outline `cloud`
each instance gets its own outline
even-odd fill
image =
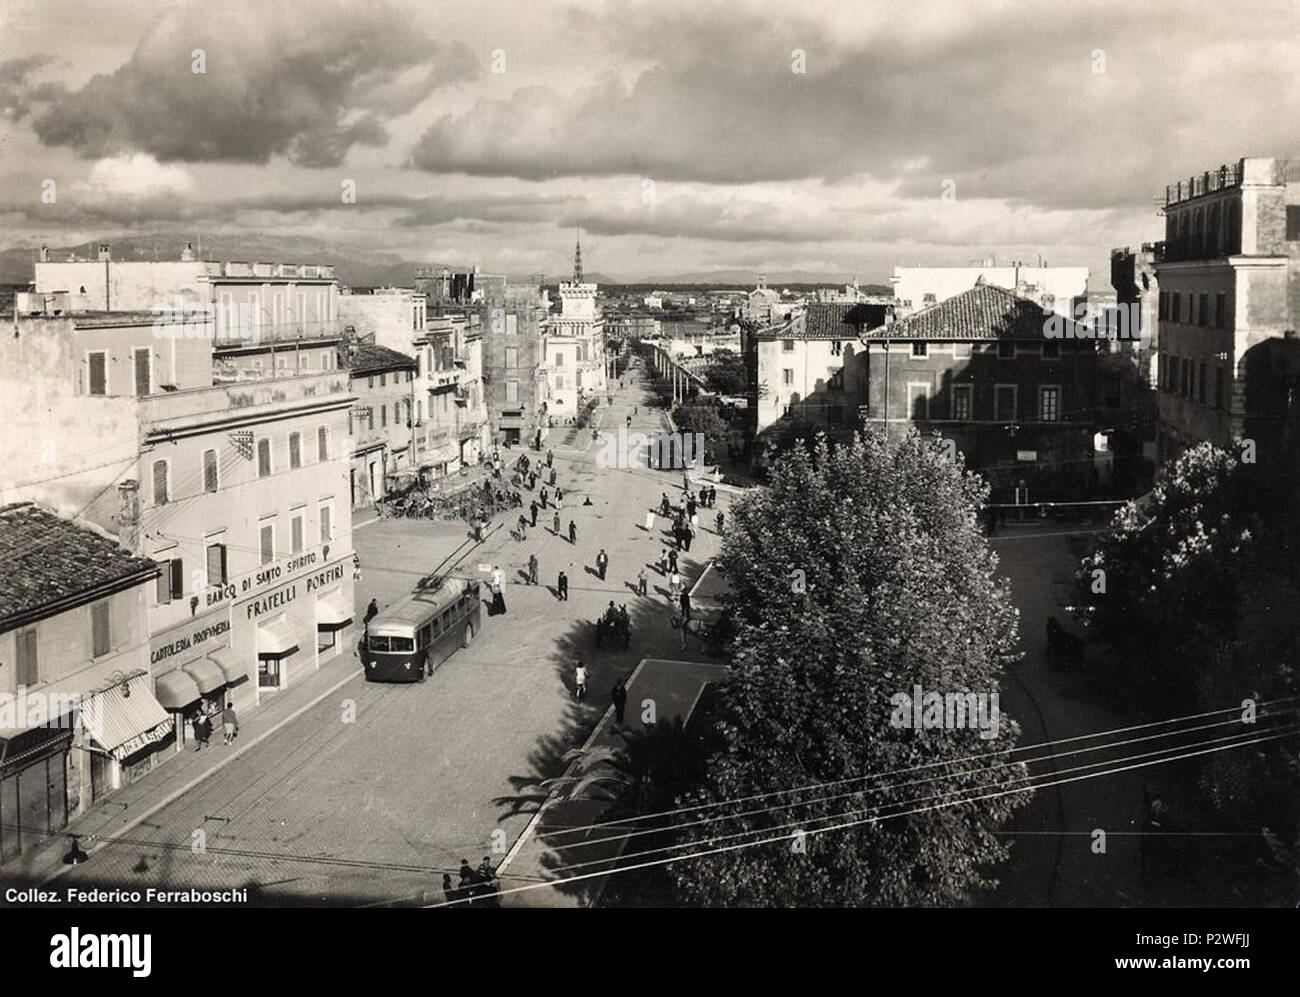
[[[1300,57],[1300,7],[1261,2],[1235,7],[1198,4],[1194,18],[1176,1],[1123,7],[1087,0],[1064,7],[1004,3],[978,16],[918,0],[867,10],[813,5],[804,12],[699,5],[688,9],[643,4],[586,12],[571,22],[594,37],[621,69],[568,92],[553,86],[526,86],[501,99],[480,97],[472,106],[434,121],[412,148],[411,165],[427,172],[516,177],[536,181],[562,176],[630,176],[723,184],[822,179],[834,182],[865,172],[913,197],[939,197],[944,180],[955,180],[961,197],[997,198],[1050,207],[1097,207],[1147,198],[1173,176],[1252,154],[1287,154],[1293,139],[1289,117],[1279,110],[1300,99],[1300,84],[1291,69]],[[806,73],[792,72],[795,50],[804,54]]]
[[[14,121],[21,120],[32,110],[34,105],[51,100],[60,93],[59,85],[51,83],[33,83],[28,79],[32,74],[52,63],[52,59],[45,56],[27,56],[0,61],[0,115]]]
[[[476,59],[460,41],[435,41],[411,24],[408,15],[382,2],[359,9],[340,0],[313,3],[309,12],[295,4],[270,4],[243,0],[223,5],[219,17],[203,3],[165,11],[128,60],[111,74],[95,76],[79,90],[65,93],[33,119],[36,133],[47,146],[68,146],[84,159],[144,151],[161,162],[266,162],[278,154],[303,167],[339,166],[352,145],[385,145],[387,120],[409,112],[438,88],[477,77],[480,70]],[[192,72],[193,50],[203,49],[206,73]]]

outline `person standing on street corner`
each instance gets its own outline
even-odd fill
[[[576,535],[577,537],[576,523],[572,520],[570,520],[568,530],[570,543],[576,546]]]
[[[637,594],[643,596],[648,595],[647,578],[645,569],[643,566],[639,571],[637,577]]]
[[[616,682],[611,692],[611,700],[613,704],[615,712],[615,720],[618,726],[624,726],[624,715],[627,698],[627,689],[621,676]]]
[[[537,501],[535,499],[530,502],[531,526],[535,528],[537,524],[537,519],[539,508]]]
[[[224,743],[229,746],[238,735],[239,729],[237,716],[233,704],[233,700],[227,702],[222,714]]]
[[[609,559],[604,549],[601,547],[596,559],[596,564],[600,580],[604,581],[606,578],[606,573]]]
[[[688,621],[691,619],[691,604],[689,591],[684,589],[681,593],[679,601],[683,620]]]
[[[568,601],[568,580],[567,575],[562,569],[559,573],[557,581],[557,596],[559,601]]]
[[[560,536],[561,530],[561,522],[559,512],[556,510],[553,520],[553,531],[556,536]]]
[[[548,449],[546,460],[547,467],[549,468],[553,467],[554,461],[554,457],[553,450]]]
[[[529,584],[535,586],[538,584],[539,564],[536,552],[530,554],[529,563]]]

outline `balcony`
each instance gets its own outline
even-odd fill
[[[1239,164],[1222,165],[1216,170],[1208,171],[1191,177],[1187,180],[1166,186],[1165,195],[1165,205],[1175,204],[1231,187],[1240,186]]]

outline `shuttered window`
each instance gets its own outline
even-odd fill
[[[110,604],[108,600],[104,600],[91,605],[92,647],[92,653],[94,657],[100,657],[110,652],[112,646],[110,620]]]
[[[205,451],[203,455],[204,486],[205,492],[217,492],[219,487],[217,451],[210,449]]]

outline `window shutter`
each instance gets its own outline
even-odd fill
[[[204,452],[204,487],[207,492],[216,492],[218,489],[218,465],[216,451],[209,450]]]
[[[177,558],[170,561],[170,593],[172,599],[179,599],[183,598],[184,590],[183,559]]]
[[[167,465],[165,461],[160,460],[153,463],[153,485],[154,505],[167,504],[169,496],[167,492]]]

